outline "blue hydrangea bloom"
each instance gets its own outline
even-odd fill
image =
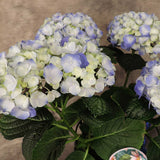
[[[160,27],[158,18],[154,15],[152,14],[150,15],[146,13],[142,12],[138,12],[138,13],[131,11],[132,12],[122,14],[115,17],[113,21],[111,22],[107,28],[108,34],[107,33],[107,38],[112,44],[113,45],[121,46],[123,49],[128,50],[132,49],[133,50],[137,51],[140,55],[149,54],[151,58],[155,58],[160,51],[159,47],[160,43],[160,36],[159,38],[160,31]]]
[[[142,36],[149,36],[150,35],[150,31],[151,29],[149,25],[143,24],[145,25],[140,26],[139,29],[140,32]]]
[[[92,19],[92,18],[87,15],[77,12],[79,13],[72,14],[74,13],[68,13],[63,15],[59,13],[56,14],[51,17],[53,18],[46,18],[43,25],[41,26],[36,35],[35,39],[38,40],[43,41],[51,50],[52,54],[60,55],[64,53],[66,54],[71,53],[68,49],[72,43],[72,48],[74,48],[74,50],[72,50],[72,54],[80,53],[84,53],[86,51],[87,47],[86,48],[87,43],[85,42],[91,41],[97,45],[99,45],[100,38],[102,37],[102,31],[100,30]],[[55,33],[58,31],[59,35]],[[73,47],[73,43],[74,41],[74,45]]]
[[[30,107],[28,109],[24,110],[21,109],[17,107],[15,107],[15,109],[14,107],[10,113],[11,115],[19,119],[25,120],[26,119],[30,117],[35,117],[36,115],[36,110],[34,108]]]
[[[138,78],[136,82],[135,88],[134,89],[136,93],[139,97],[140,98],[142,96],[146,97],[146,98],[149,102],[149,104],[153,104],[152,105],[155,109],[158,115],[159,114],[160,106],[160,78],[159,80],[160,72],[160,61],[153,60],[155,61],[149,61],[143,69],[140,76]]]
[[[75,67],[80,67],[81,63],[81,61],[78,54],[66,54],[63,58],[62,56],[61,63],[61,64],[63,68],[66,73],[72,72]]]
[[[130,50],[134,43],[135,45],[136,41],[136,37],[132,35],[125,35],[123,38],[123,42],[121,44],[121,48],[125,49],[126,50]]]

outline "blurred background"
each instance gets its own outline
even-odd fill
[[[71,13],[82,12],[89,15],[95,21],[98,26],[103,32],[103,36],[101,41],[101,45],[108,44],[106,37],[106,32],[107,34],[106,28],[116,15],[122,14],[122,13],[131,11],[140,12],[145,12],[150,14],[154,14],[160,18],[160,0],[99,0],[0,0],[0,52],[5,51],[11,46],[20,41],[25,40],[34,39],[34,36],[46,17],[50,17],[57,12],[66,13]],[[9,141],[5,140],[0,133],[0,160],[24,160],[22,155],[21,148],[22,139],[20,138],[15,140]],[[116,66],[117,70],[116,77],[116,84],[120,85],[124,83],[124,79],[125,73],[119,66]],[[72,151],[72,146],[70,143],[66,148],[62,156],[59,160],[64,160],[66,156]],[[135,71],[130,75],[129,82],[135,82],[136,79],[140,72],[141,71]],[[143,57],[147,60],[149,57]]]

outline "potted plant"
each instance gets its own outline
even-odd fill
[[[141,150],[147,154],[148,160],[154,160],[160,158],[160,136],[158,127],[160,124],[160,101],[159,92],[160,62],[157,55],[160,53],[160,27],[158,17],[141,12],[137,13],[133,12],[129,12],[115,17],[108,27],[107,39],[111,44],[107,46],[100,46],[99,41],[102,35],[102,32],[88,15],[77,13],[62,14],[58,13],[46,19],[38,31],[34,40],[22,41],[9,48],[8,53],[2,52],[0,56],[0,78],[1,82],[0,89],[0,110],[2,114],[0,120],[0,128],[1,132],[6,139],[11,139],[23,137],[22,149],[25,160],[56,160],[62,153],[66,143],[74,142],[74,151],[65,159],[70,160],[108,160],[111,155],[118,150],[127,147],[133,147]],[[123,86],[115,86],[115,64],[119,64],[126,72],[126,78]],[[135,84],[127,84],[130,73],[138,69],[143,69]],[[154,60],[147,62],[141,56],[148,53]],[[154,137],[149,132],[155,128],[158,136]],[[148,144],[146,153],[146,139]],[[78,98],[74,102],[74,96]]]

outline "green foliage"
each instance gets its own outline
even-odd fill
[[[66,108],[64,109],[63,114],[64,112],[64,117],[68,122],[70,124],[74,123],[74,122],[80,117],[81,113],[88,111],[87,110],[84,105],[82,99],[80,99],[78,100]]]
[[[94,97],[86,98],[82,98],[82,101],[85,107],[88,108],[88,109],[91,113],[92,114],[96,117],[97,116],[101,116],[109,112],[110,108],[110,105],[105,101],[104,100],[104,99],[98,96],[92,96]]]
[[[130,100],[134,98],[135,97],[135,93],[131,90],[127,88],[123,87],[115,87],[114,90],[113,94],[110,95],[112,100],[116,103],[118,104],[116,105],[120,105],[123,109],[125,111]]]
[[[124,120],[124,118],[117,118],[107,122],[99,128],[92,128],[92,130],[94,137],[93,137],[91,142],[91,146],[102,159],[107,160],[108,160],[111,154],[120,149],[126,147],[131,146],[136,148],[140,148],[143,142],[145,129],[145,124],[143,121],[128,119]]]
[[[107,46],[100,46],[100,48],[101,48],[103,53],[104,53],[111,58],[112,63],[117,63],[117,58],[116,60],[117,56],[125,54],[120,50],[121,49],[116,48],[111,45]]]
[[[73,152],[68,156],[66,160],[83,160],[84,156],[85,156],[85,152],[81,151],[75,151]],[[95,160],[91,155],[87,154],[87,156],[85,160]]]
[[[146,62],[144,61],[140,55],[134,54],[122,54],[124,55],[119,55],[117,58],[117,60],[121,67],[123,67],[125,71],[132,71],[137,69],[141,69],[145,66]]]
[[[53,119],[53,114],[52,116],[51,112],[47,111],[49,110],[47,109],[43,107],[44,108],[37,108],[36,112],[37,110],[37,115],[35,117],[29,118],[31,121],[35,121],[39,122],[44,121],[52,121]]]
[[[32,156],[33,152],[32,154],[34,148],[36,144],[40,139],[42,136],[45,130],[49,127],[49,123],[43,122],[39,123],[35,123],[35,125],[32,124],[32,129],[29,130],[25,135],[23,139],[22,147],[22,151],[23,155],[25,158],[25,160],[32,160]]]
[[[106,91],[106,92],[102,94],[102,98],[104,98],[108,99],[108,97],[111,97],[111,100],[115,102],[118,106],[122,108],[125,113],[125,116],[129,118],[142,120],[146,120],[147,121],[152,119],[156,114],[155,110],[151,107],[149,108],[148,106],[149,102],[144,98],[138,99],[138,98],[134,92],[129,88],[119,87],[113,87],[108,91]]]
[[[56,127],[52,127],[51,129],[45,131],[43,135],[39,141],[35,146],[33,150],[33,153],[32,160],[55,160],[59,157],[62,152],[64,148],[64,145],[69,135],[69,133],[65,130]]]
[[[98,127],[100,127],[108,121],[109,121],[115,118],[120,117],[124,117],[124,113],[121,108],[114,103],[115,102],[110,101],[110,111],[109,113],[102,116],[95,117],[91,114],[88,112],[81,113],[80,117],[84,122],[86,124],[91,128]],[[108,101],[109,103],[109,100]]]
[[[158,160],[160,157],[160,135],[156,137],[149,143],[147,150],[147,156],[148,160]]]
[[[37,111],[37,115],[35,117],[27,119],[28,120],[21,120],[9,115],[2,115],[0,119],[0,129],[2,133],[5,138],[10,140],[13,139],[21,137],[23,137],[29,129],[30,130],[35,124],[37,125],[41,122],[48,121],[48,122],[53,120],[53,116],[52,115],[47,109],[43,108],[39,108]]]
[[[5,138],[9,140],[21,137],[23,137],[28,130],[29,130],[30,124],[30,120],[24,120],[26,121],[18,119],[9,115],[2,115],[0,119],[0,128],[1,132],[4,137]]]
[[[153,115],[156,115],[156,111],[153,108],[149,109],[148,106],[148,101],[144,98],[139,99],[135,98],[131,100],[128,104],[128,106],[126,110],[127,117],[134,118],[132,119],[137,119],[146,120],[146,121],[151,119],[155,116]]]
[[[104,53],[111,58],[112,63],[116,63],[118,62],[123,69],[127,72],[128,71],[132,71],[137,69],[141,69],[145,66],[146,62],[144,61],[140,55],[134,54],[124,54],[121,50],[117,48],[112,46],[113,45],[108,45],[110,46],[100,46],[100,49],[101,47],[103,53]]]
[[[123,111],[115,102],[110,99],[110,95],[106,98],[97,96],[94,96],[90,98],[82,98],[77,101],[69,106],[64,110],[64,116],[66,120],[72,124],[77,118],[84,121],[88,126],[92,127],[96,127],[96,126],[100,127],[104,123],[116,117],[120,117],[124,116],[124,112]]]

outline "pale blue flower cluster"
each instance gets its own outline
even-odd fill
[[[37,33],[36,40],[23,41],[9,48],[7,55],[3,51],[0,55],[0,112],[4,114],[10,114],[20,119],[26,119],[29,117],[34,117],[36,114],[36,107],[43,107],[49,103],[53,102],[57,98],[61,96],[61,94],[67,94],[77,95],[83,97],[90,97],[99,92],[103,91],[104,87],[113,85],[115,81],[115,68],[109,57],[102,53],[98,47],[100,38],[102,34],[90,17],[87,16],[80,13],[68,14],[65,15],[57,14],[47,20]]]
[[[57,13],[50,18],[46,18],[43,25],[41,26],[36,35],[35,39],[38,40],[44,41],[44,42],[50,49],[52,54],[56,55],[60,55],[64,53],[68,53],[72,54],[77,53],[83,53],[87,50],[92,52],[92,48],[95,52],[95,48],[99,45],[99,41],[102,36],[102,32],[97,26],[91,17],[82,13],[78,13],[72,14],[74,13],[69,13],[62,15],[61,13]]]
[[[130,11],[132,12],[122,14],[115,17],[114,19],[109,25],[107,29],[108,31],[108,39],[113,45],[117,45],[126,50],[130,50],[131,49],[137,51],[141,55],[143,55],[147,53],[153,58],[157,57],[157,54],[160,53],[160,22],[156,16],[152,14],[152,15],[142,12],[134,13],[136,12]]]
[[[137,94],[139,97],[144,96],[148,99],[149,103],[152,104],[153,108],[154,106],[156,111],[159,115],[160,113],[160,61],[153,60],[155,61],[149,61],[143,69],[140,76],[138,78],[136,82],[135,88],[134,89]]]

